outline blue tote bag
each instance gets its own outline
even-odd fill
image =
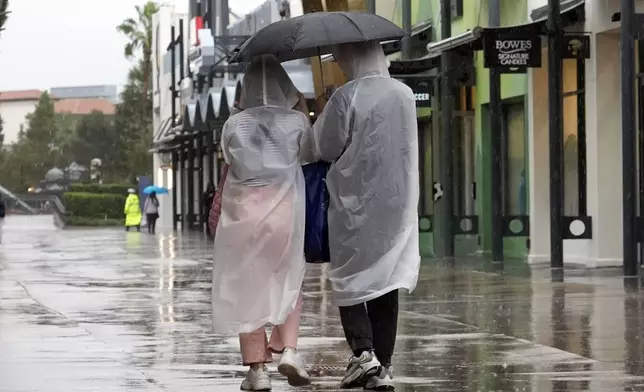
[[[324,263],[330,261],[328,234],[328,227],[327,214],[329,202],[329,197],[326,185],[326,175],[331,164],[324,162],[318,162],[303,166],[303,170],[306,188],[306,212],[304,250],[306,262],[311,263]]]

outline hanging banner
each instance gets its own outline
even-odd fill
[[[495,68],[499,69],[504,73],[525,73],[528,68],[537,68],[541,67],[542,58],[541,45],[541,39],[540,35],[532,34],[498,34],[492,33],[486,35],[484,41],[484,64],[486,68]]]

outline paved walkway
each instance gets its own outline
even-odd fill
[[[118,230],[55,230],[49,217],[8,217],[0,250],[0,391],[175,391],[180,392],[237,391],[243,375],[236,338],[210,335],[210,251],[207,241],[196,235],[174,236],[168,233],[155,236]],[[549,270],[534,270],[526,277],[472,271],[457,261],[453,266],[429,261],[424,264],[418,291],[402,299],[399,340],[394,361],[399,391],[603,391],[644,391],[644,342],[640,338],[644,329],[644,298],[638,288],[627,287],[615,271],[600,271],[593,276],[583,271],[566,271],[565,283],[552,283]],[[349,355],[334,308],[322,267],[311,267],[306,280],[301,350],[315,377],[312,390],[335,391]],[[277,373],[273,383],[275,391],[293,391]]]

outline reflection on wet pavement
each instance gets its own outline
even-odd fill
[[[0,245],[0,391],[237,391],[245,370],[240,363],[237,338],[210,335],[210,250],[207,241],[199,235],[146,234],[110,229],[57,231],[48,217],[10,217],[5,224],[4,243]],[[619,278],[619,271],[566,271],[565,281],[554,283],[549,269],[534,269],[516,273],[482,272],[463,261],[450,264],[426,261],[416,293],[402,298],[397,348],[394,362],[398,391],[644,391],[644,346],[640,338],[644,329],[644,298],[637,283]],[[349,355],[322,266],[311,266],[305,284],[305,300],[300,348],[314,376],[314,386],[304,389],[335,391]],[[295,391],[272,368],[274,391]]]

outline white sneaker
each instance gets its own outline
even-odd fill
[[[378,375],[371,377],[367,382],[364,387],[365,390],[388,391],[395,390],[393,382],[393,369],[390,365],[389,367],[383,367]]]
[[[271,391],[271,382],[269,376],[268,371],[265,367],[257,369],[250,369],[247,374],[241,385],[240,389],[246,391]]]
[[[278,367],[279,373],[287,377],[289,385],[294,386],[303,386],[311,384],[310,377],[305,368],[300,357],[294,349],[286,348],[283,353]]]
[[[380,363],[373,352],[364,351],[360,357],[352,357],[348,366],[344,377],[341,382],[340,387],[343,389],[350,389],[358,387],[362,387],[366,385],[366,383],[371,377],[379,374],[381,367]]]

